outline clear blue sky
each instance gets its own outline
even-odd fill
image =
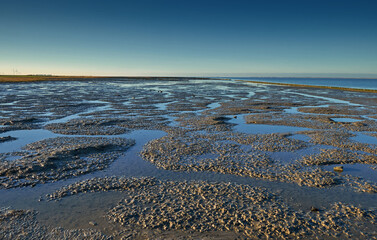
[[[0,74],[12,74],[14,69],[23,74],[110,75],[244,76],[262,75],[269,76],[281,75],[376,77],[377,73],[377,1],[353,0],[315,0],[279,1],[261,0],[238,1],[154,0],[150,1],[140,0],[124,1],[106,0],[0,0]]]

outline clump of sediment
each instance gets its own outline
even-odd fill
[[[127,128],[121,127],[115,124],[122,122],[118,119],[112,119],[90,118],[81,118],[79,119],[74,119],[69,121],[65,123],[59,123],[49,124],[45,126],[45,129],[49,130],[55,133],[69,135],[117,135],[125,133],[129,131]]]
[[[253,114],[245,116],[246,123],[251,124],[262,124],[281,125],[297,127],[302,127],[316,129],[336,130],[361,131],[377,131],[377,122],[373,120],[365,119],[361,121],[355,122],[337,122],[331,119],[333,118],[340,117],[337,115],[327,115],[305,114],[297,114],[275,113],[263,113],[259,114]]]
[[[110,177],[91,179],[76,183],[63,188],[55,193],[48,195],[49,200],[84,192],[92,192],[114,190],[123,191],[126,197],[116,206],[108,212],[107,217],[111,223],[120,223],[125,231],[136,234],[143,229],[159,230],[164,232],[175,231],[183,231],[190,235],[197,232],[203,233],[210,232],[233,232],[232,238],[244,236],[251,239],[270,238],[307,238],[318,237],[345,238],[350,239],[362,237],[373,237],[377,214],[376,210],[367,210],[338,203],[326,209],[305,212],[292,210],[288,205],[275,195],[269,193],[263,188],[226,183],[211,183],[200,181],[183,182],[171,181],[162,181],[151,178],[122,178]],[[360,230],[364,231],[362,236]]]
[[[141,154],[144,159],[163,169],[181,171],[207,171],[272,180],[295,182],[301,185],[316,187],[323,187],[338,184],[333,173],[316,169],[308,171],[298,167],[284,166],[273,160],[266,152],[294,151],[307,147],[306,143],[302,141],[289,138],[290,134],[261,134],[253,135],[238,133],[223,133],[211,134],[197,133],[192,134],[188,131],[172,131],[170,134],[159,139],[154,140],[145,145]]]
[[[297,162],[297,164],[305,166],[321,166],[345,164],[355,164],[359,163],[374,166],[377,164],[377,156],[373,154],[368,154],[342,149],[328,149],[322,150],[320,154],[307,155]],[[377,193],[377,186],[375,182],[371,182],[358,177],[338,173],[338,179],[344,179],[342,182],[347,185],[350,185],[358,191],[363,192],[373,193]],[[374,169],[373,167],[370,169]]]
[[[350,150],[355,152],[360,151],[367,153],[373,154],[377,155],[377,150],[376,145],[371,144],[361,143],[354,141],[350,140],[350,137],[354,137],[355,135],[347,131],[337,130],[339,131],[331,130],[324,131],[308,131],[298,132],[307,135],[311,138],[310,141],[311,142],[318,145],[327,145],[337,147],[337,148]]]
[[[107,167],[111,162],[117,158],[126,150],[135,143],[134,140],[119,138],[89,137],[58,137],[39,141],[25,146],[24,151],[16,153],[20,158],[12,161],[8,161],[4,159],[0,162],[0,188],[8,188],[25,186],[72,177],[103,169]]]
[[[4,209],[0,209],[0,235],[2,239],[12,240],[15,239],[46,239],[47,230],[39,225],[35,219],[36,213],[30,210],[22,210]]]
[[[4,137],[0,137],[0,143],[10,141],[16,140],[17,138],[10,136],[6,136]]]
[[[377,133],[369,133],[369,135],[377,138]]]
[[[346,106],[341,106],[331,105],[333,106],[325,107],[302,107],[298,108],[298,112],[317,114],[326,114],[333,115],[331,114],[346,115],[364,115],[373,114],[373,112],[371,109],[365,108]]]
[[[0,127],[0,133],[3,133],[8,131],[32,129],[38,128],[38,124],[39,120],[33,117],[23,117],[25,118],[19,117],[11,117],[7,118],[0,118],[0,125],[3,127]]]
[[[178,122],[180,122],[180,126],[183,127],[189,127],[198,131],[202,130],[211,131],[215,131],[219,132],[224,131],[229,131],[233,128],[231,127],[235,124],[231,124],[226,121],[230,119],[231,118],[228,118],[220,116],[214,116],[204,115],[196,116],[196,115],[188,117],[184,115],[177,119]]]
[[[37,212],[30,210],[22,210],[4,209],[0,209],[0,233],[1,239],[7,240],[22,239],[38,239],[42,240],[57,239],[89,239],[96,239],[100,240],[113,239],[96,230],[92,229],[72,229],[68,230],[61,228],[56,228],[50,229],[47,227],[42,225],[36,220]]]
[[[377,164],[377,156],[375,155],[360,153],[353,151],[341,149],[328,149],[320,151],[322,153],[304,156],[300,162],[301,163],[308,166],[318,165],[346,164],[362,163],[365,164]]]

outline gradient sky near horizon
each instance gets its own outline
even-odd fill
[[[193,0],[189,1],[169,0],[108,1],[88,0],[8,0],[0,0],[0,74],[52,74],[75,75],[107,75],[201,76],[294,76],[377,77],[377,1],[369,0],[297,0],[277,1],[267,0],[231,1]]]

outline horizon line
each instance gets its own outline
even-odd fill
[[[232,78],[230,79],[239,78],[264,78],[268,79],[279,78],[292,78],[296,79],[301,78],[324,79],[376,79],[377,81],[377,76],[373,77],[362,77],[358,76],[352,77],[350,76],[346,77],[324,76],[292,76],[288,75],[284,76],[260,76],[256,75],[244,76],[232,76],[220,75],[216,76],[196,75],[81,75],[51,74],[21,74],[17,75],[13,74],[0,74],[0,77],[58,77],[85,77],[104,78],[108,77],[109,78],[151,78],[155,77],[174,78],[191,78],[189,77],[196,78]]]

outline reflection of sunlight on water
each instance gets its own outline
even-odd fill
[[[333,165],[329,165],[322,167],[327,171],[333,171],[334,166],[342,166],[344,171],[338,174],[345,175],[345,174],[349,175],[364,178],[362,179],[372,181],[377,183],[377,170],[374,170],[370,168],[373,165],[365,164],[337,164]]]
[[[18,103],[20,101],[12,101],[14,102],[4,103],[0,103],[0,106],[12,106]]]

